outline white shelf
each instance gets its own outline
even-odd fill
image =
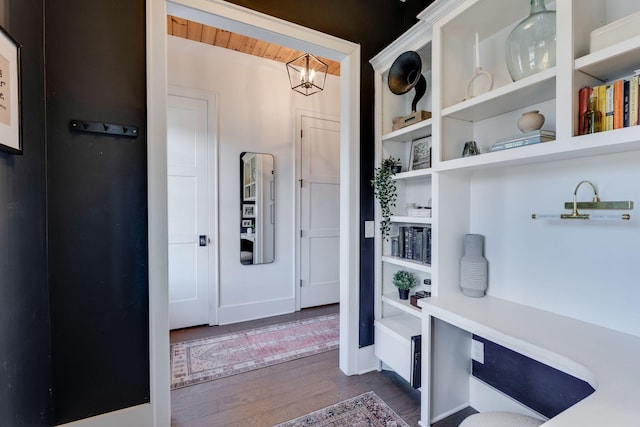
[[[395,293],[390,293],[382,295],[382,302],[388,304],[409,314],[416,317],[421,318],[421,310],[418,308],[410,304],[409,300],[400,300],[397,290]]]
[[[636,70],[640,68],[640,36],[635,37],[621,42],[609,47],[589,54],[575,60],[575,69],[597,78],[603,81],[619,78],[626,75],[630,75]]]
[[[522,165],[584,157],[633,151],[640,149],[640,126],[635,126],[604,132],[574,137],[566,141],[554,141],[468,157],[449,160],[441,162],[434,168],[438,171],[469,171],[492,168]]]
[[[432,217],[426,217],[404,216],[391,216],[389,220],[393,223],[399,223],[422,224],[432,224]]]
[[[414,261],[402,258],[390,256],[382,256],[382,261],[391,264],[405,268],[409,268],[410,269],[427,273],[431,273],[431,265],[422,263],[417,261]]]
[[[556,66],[513,83],[501,87],[449,107],[442,110],[442,117],[453,118],[468,121],[478,121],[503,114],[520,108],[550,100],[555,98],[556,84]]]
[[[421,335],[421,318],[408,314],[383,318],[375,320],[376,326],[384,329],[402,339],[410,341],[412,336]]]
[[[400,142],[410,141],[431,135],[432,119],[428,119],[422,121],[386,134],[382,135],[382,141],[385,142],[393,141]]]
[[[504,0],[441,1],[451,9],[432,18],[424,43],[433,43],[431,119],[381,136],[384,121],[402,109],[399,102],[379,91],[389,67],[376,67],[376,162],[382,155],[400,157],[406,165],[413,139],[433,134],[432,169],[399,173],[394,178],[398,188],[398,206],[433,199],[433,218],[391,216],[394,230],[400,225],[433,226],[433,266],[389,255],[391,246],[376,235],[375,274],[376,355],[384,354],[390,359],[409,343],[411,322],[422,316],[424,333],[423,355],[435,355],[434,365],[421,367],[428,377],[423,389],[421,423],[426,424],[469,401],[468,374],[470,331],[597,385],[611,384],[600,403],[610,411],[599,411],[591,396],[550,420],[549,425],[576,425],[594,415],[602,425],[622,400],[623,422],[614,425],[632,425],[640,413],[637,385],[639,380],[632,367],[640,349],[640,338],[616,338],[618,333],[564,317],[560,314],[581,315],[598,323],[619,309],[611,307],[618,294],[633,298],[624,288],[627,275],[601,265],[597,273],[611,279],[605,294],[572,296],[570,287],[559,286],[569,275],[561,271],[546,289],[557,302],[550,303],[546,295],[532,291],[536,276],[518,277],[520,270],[495,260],[515,258],[523,237],[538,237],[538,227],[530,227],[522,205],[524,191],[539,194],[539,185],[528,177],[546,178],[545,184],[592,178],[599,184],[626,194],[633,189],[626,175],[636,175],[633,162],[640,151],[640,126],[574,137],[578,125],[578,90],[585,85],[601,84],[632,75],[640,66],[640,34],[601,50],[576,58],[588,51],[590,31],[606,23],[640,10],[640,6],[621,0],[590,0],[546,1],[548,8],[557,10],[557,66],[512,83],[505,62],[505,41],[512,28],[529,14],[529,3]],[[477,299],[461,295],[458,282],[462,235],[471,232],[483,233],[491,243],[488,254],[498,271],[489,290],[499,296],[525,295],[523,306],[489,296]],[[547,117],[547,128],[556,131],[556,141],[461,158],[462,144],[471,139],[485,144],[516,131],[515,123],[522,112],[540,108]],[[422,311],[399,299],[387,276],[400,268],[434,279],[434,297],[420,300]],[[474,38],[477,31],[483,66],[494,74],[496,86],[490,91],[464,101],[464,90],[474,66]],[[572,265],[579,266],[581,257],[558,250],[538,258],[542,277],[556,260],[556,254]],[[590,227],[585,233],[630,245],[629,235]],[[619,299],[621,318],[607,324],[632,329],[633,322],[623,322],[634,312]],[[602,379],[591,370],[602,354],[625,367],[602,364]],[[554,204],[555,190],[531,203]],[[617,400],[614,383],[624,380],[625,396]],[[517,212],[501,210],[502,203],[518,203]],[[403,339],[378,340],[390,330]],[[577,418],[583,404],[595,413]],[[387,50],[389,60],[408,49]],[[617,355],[605,348],[603,341],[620,349]],[[535,242],[537,250],[544,251],[546,238]],[[430,315],[445,321],[433,325]],[[556,230],[548,227],[546,236],[556,235]],[[600,295],[608,304],[608,308],[599,303]],[[632,380],[623,379],[633,371]],[[402,316],[384,318],[391,313]],[[397,213],[409,212],[398,207]]]
[[[421,169],[398,173],[393,176],[393,180],[408,180],[421,179],[432,176],[432,168],[427,168],[425,169]]]

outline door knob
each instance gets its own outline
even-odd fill
[[[207,236],[205,235],[200,235],[199,238],[199,246],[207,246],[208,240]]]

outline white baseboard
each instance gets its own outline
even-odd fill
[[[510,397],[472,376],[470,379],[470,406],[480,412],[499,411],[507,411],[530,416],[536,418],[546,421],[547,418]]]
[[[219,307],[218,318],[220,325],[230,324],[285,314],[291,313],[295,312],[295,298],[289,298],[236,305]]]
[[[112,427],[116,426],[123,427],[152,427],[152,411],[151,404],[144,404],[128,408],[72,422],[58,425],[60,427]]]

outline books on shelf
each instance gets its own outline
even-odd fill
[[[583,99],[588,100],[589,96],[597,98],[596,104],[601,117],[601,122],[600,131],[605,131],[627,127],[635,126],[640,123],[640,79],[638,70],[634,75],[628,78],[623,78],[592,87],[586,86],[579,90],[578,97],[579,128],[577,134],[582,135],[586,133],[583,124],[583,117],[586,110],[586,104],[583,103]]]
[[[541,129],[503,138],[498,140],[491,146],[490,151],[492,152],[540,143],[555,140],[555,131]]]
[[[398,229],[398,236],[392,237],[391,252],[391,256],[419,262],[427,264],[431,264],[431,226],[420,227],[414,226],[400,226]]]
[[[578,109],[579,113],[579,125],[578,132],[581,136],[584,132],[585,127],[584,122],[585,114],[588,108],[589,100],[593,93],[597,93],[597,88],[593,87],[585,86],[579,90],[579,105]]]

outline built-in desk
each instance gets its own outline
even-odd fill
[[[560,426],[570,427],[587,426],[598,426],[633,427],[640,426],[640,338],[595,325],[492,297],[470,298],[460,294],[420,299],[423,318],[423,354],[422,425],[428,425],[425,419],[431,419],[430,404],[430,394],[439,392],[428,385],[433,371],[439,366],[432,366],[432,348],[426,348],[433,340],[431,335],[433,319],[438,319],[463,330],[483,337],[588,382],[596,391],[592,394],[544,424],[549,427]]]

